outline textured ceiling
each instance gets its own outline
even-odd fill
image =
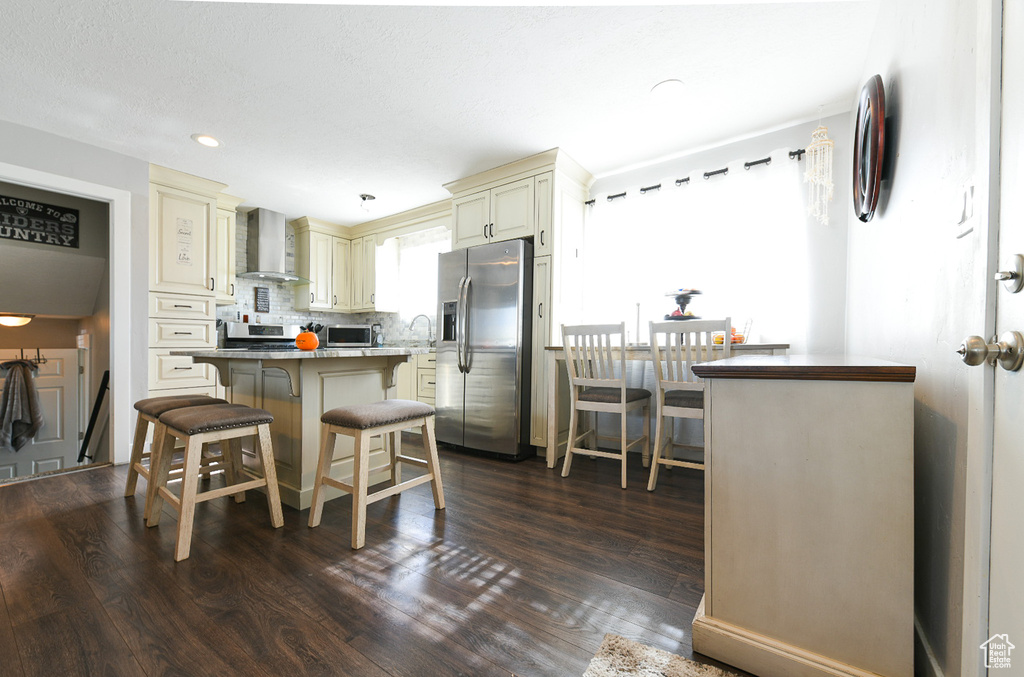
[[[246,204],[351,225],[449,197],[443,183],[558,146],[596,175],[815,117],[850,109],[859,90],[867,40],[877,12],[877,1],[567,7],[357,6],[183,2],[159,0],[3,0],[4,41],[0,41],[0,118],[226,183]],[[682,102],[658,108],[648,94],[653,84],[672,77],[686,83]],[[214,135],[224,143],[218,150],[201,147],[188,138],[197,131]],[[370,214],[360,208],[360,192],[376,195]]]

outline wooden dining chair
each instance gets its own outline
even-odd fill
[[[617,358],[613,355],[615,346],[624,346],[625,322],[618,324],[562,326],[562,335],[571,392],[571,407],[568,442],[561,476],[568,477],[573,455],[577,453],[621,460],[621,487],[625,490],[627,481],[627,454],[630,448],[642,444],[643,462],[647,466],[650,450],[650,391],[642,388],[629,388],[626,384],[626,357],[623,349]],[[597,412],[618,413],[621,417],[619,438],[601,437],[597,435],[596,416]],[[627,441],[627,412],[642,408],[644,412],[644,434],[632,442]],[[620,452],[597,450],[599,439],[619,439]],[[577,434],[581,413],[592,413],[587,431]],[[579,447],[579,443],[592,442],[592,448]]]
[[[703,462],[675,460],[673,450],[673,418],[704,419],[704,383],[691,370],[693,364],[731,357],[731,317],[723,320],[696,320],[650,323],[650,338],[656,390],[656,426],[654,452],[650,468],[648,491],[655,490],[660,465],[704,469]],[[712,338],[716,332],[723,332],[723,344],[716,350]]]

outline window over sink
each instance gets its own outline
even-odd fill
[[[451,232],[443,226],[387,239],[378,247],[376,262],[376,311],[398,313],[400,321],[407,327],[413,318],[420,314],[425,314],[433,320],[436,315],[438,267],[438,254],[451,251]],[[424,323],[417,326],[416,332],[426,338],[426,327]]]

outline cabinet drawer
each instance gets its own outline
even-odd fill
[[[211,365],[193,363],[192,358],[187,356],[170,356],[168,350],[151,350],[149,352],[149,386],[151,390],[166,388],[185,388],[211,386],[216,386],[215,373]]]
[[[436,365],[436,353],[433,352],[425,354],[419,354],[415,356],[415,364],[418,369],[435,369]]]
[[[216,343],[214,321],[197,321],[166,319],[151,319],[149,332],[150,348],[201,348],[214,347]]]
[[[172,318],[206,320],[215,320],[215,302],[213,298],[179,294],[150,292],[149,317],[158,318]]]
[[[436,370],[417,370],[417,399],[429,398],[433,399],[435,395],[435,380]]]

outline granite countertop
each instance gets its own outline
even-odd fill
[[[215,349],[171,350],[170,355],[209,358],[257,359],[264,360],[342,358],[371,357],[403,356],[429,353],[431,349],[427,347],[405,346],[392,346],[377,348],[359,348],[319,349],[310,351],[300,350],[258,350],[225,348]]]

